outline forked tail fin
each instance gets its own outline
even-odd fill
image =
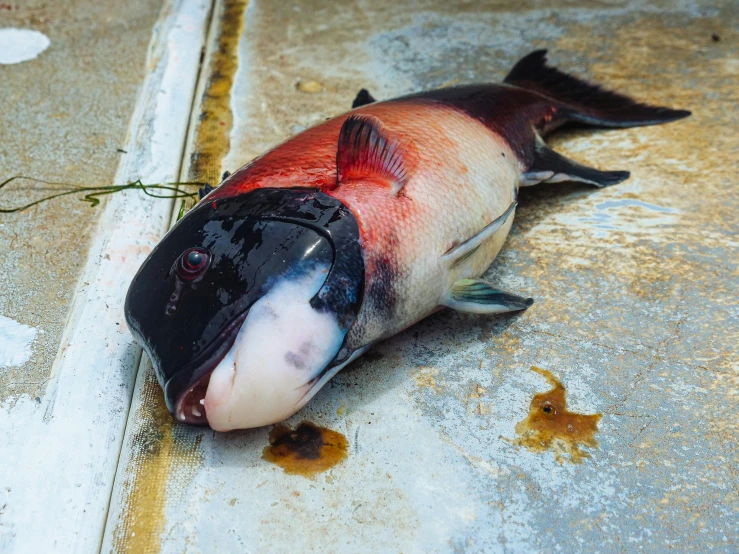
[[[686,110],[676,110],[639,103],[628,97],[605,89],[572,76],[546,64],[546,50],[538,50],[521,59],[513,68],[504,80],[505,83],[536,92],[556,101],[560,109],[555,117],[554,126],[557,122],[572,121],[595,126],[621,128],[660,124],[682,119],[692,114]]]

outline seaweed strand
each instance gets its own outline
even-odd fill
[[[106,195],[128,190],[140,190],[149,197],[164,199],[174,199],[197,198],[198,192],[189,193],[177,187],[184,185],[205,186],[200,182],[180,182],[153,184],[145,184],[138,180],[122,185],[112,185],[92,187],[73,185],[69,183],[49,181],[23,175],[15,175],[0,183],[0,191],[12,182],[18,180],[27,180],[52,186],[67,187],[67,190],[49,195],[19,207],[11,208],[0,207],[0,213],[10,213],[21,212],[41,203],[60,197],[76,194],[85,194],[80,200],[90,203],[90,207],[96,207],[100,202],[100,197]]]

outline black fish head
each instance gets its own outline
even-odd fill
[[[215,199],[206,198],[176,224],[152,252],[133,279],[126,298],[125,315],[133,335],[149,355],[164,393],[168,408],[179,421],[196,424],[208,424],[204,400],[213,371],[233,348],[252,307],[282,282],[299,282],[309,275],[318,275],[310,303],[318,312],[329,313],[345,331],[356,316],[361,299],[364,277],[356,223],[351,213],[336,200],[315,191],[284,189],[259,189],[239,196]],[[309,382],[317,377],[309,374]]]

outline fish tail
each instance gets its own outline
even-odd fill
[[[535,92],[555,101],[557,110],[552,116],[536,123],[538,130],[543,134],[569,121],[600,127],[621,128],[661,124],[681,119],[691,115],[690,111],[673,109],[643,104],[621,94],[607,90],[565,73],[546,64],[546,50],[538,50],[522,58],[513,68],[504,80],[505,83]]]

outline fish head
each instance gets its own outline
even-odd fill
[[[126,298],[125,315],[132,333],[150,357],[170,411],[179,422],[208,425],[217,430],[255,427],[283,420],[301,408],[324,383],[326,373],[349,356],[343,341],[359,310],[364,286],[364,269],[357,224],[352,214],[339,201],[322,193],[304,189],[259,189],[235,197],[206,197],[171,229],[149,256],[132,281]]]

